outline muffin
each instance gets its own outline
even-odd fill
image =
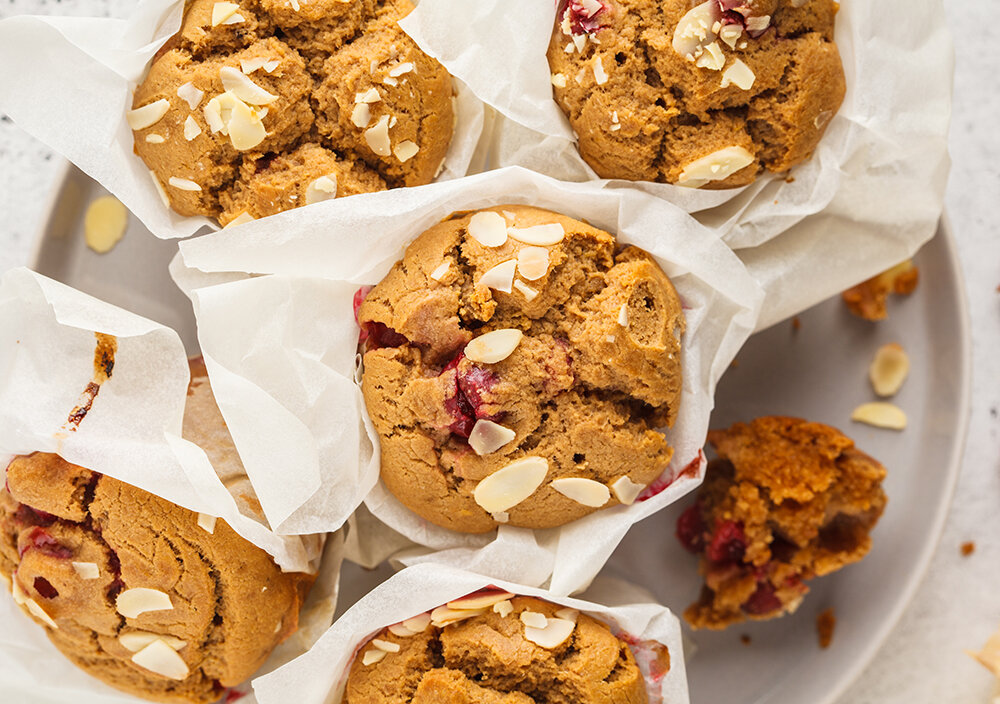
[[[706,580],[699,600],[686,610],[683,617],[695,628],[721,629],[747,619],[766,620],[795,610],[808,591],[807,580],[830,573],[862,559],[871,549],[871,532],[888,501],[881,485],[887,472],[879,462],[855,448],[852,440],[830,426],[787,417],[761,417],[748,424],[738,423],[727,430],[711,431],[708,438],[718,456],[710,463],[696,502],[678,519],[677,536],[685,548],[701,557],[701,570]]]
[[[691,187],[730,188],[750,184],[763,172],[784,172],[810,157],[845,96],[845,76],[833,34],[837,3],[832,0],[710,0],[700,4],[687,0],[571,0],[561,3],[548,51],[555,97],[578,137],[581,157],[603,178],[656,181]]]
[[[503,523],[536,529],[560,526],[602,508],[629,503],[667,468],[673,451],[658,428],[674,424],[681,396],[681,338],[686,324],[675,288],[651,257],[637,248],[619,246],[612,235],[566,216],[531,207],[510,205],[450,217],[417,237],[388,275],[362,300],[358,313],[364,349],[362,387],[366,405],[381,442],[381,477],[386,487],[407,507],[431,523],[461,532],[482,534]]]
[[[408,0],[242,0],[235,2],[188,0],[181,30],[161,49],[134,95],[128,121],[134,132],[136,154],[146,163],[164,200],[179,214],[215,217],[223,224],[242,222],[330,198],[431,182],[441,167],[451,139],[454,119],[451,78],[439,63],[422,52],[396,23],[414,8]]]
[[[577,611],[536,599],[495,592],[473,595],[385,629],[360,648],[349,672],[343,704],[530,704],[536,702],[586,704],[645,704],[648,700],[643,676],[628,645],[614,636],[606,625]],[[669,670],[669,655],[664,648],[662,665],[664,673]]]
[[[14,458],[6,470],[6,487],[0,490],[0,571],[17,601],[46,632],[53,644],[77,666],[111,686],[140,697],[161,702],[206,703],[218,701],[225,689],[249,678],[275,647],[297,629],[299,608],[313,581],[312,575],[282,572],[267,553],[240,537],[223,520],[192,512],[130,485],[70,463],[55,454],[37,453]],[[216,464],[235,451],[204,378],[193,381],[184,427],[198,426],[207,452]],[[241,509],[257,505],[251,489],[238,487],[245,478],[232,464],[229,471]],[[212,442],[212,436],[225,435],[225,442]]]
[[[888,301],[890,294],[908,296],[915,291],[919,282],[919,270],[910,259],[842,292],[841,296],[848,310],[856,316],[869,321],[879,321],[888,318]]]

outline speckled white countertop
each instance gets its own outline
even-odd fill
[[[994,134],[1000,107],[1000,25],[990,21],[996,0],[964,0],[946,3],[949,22],[958,39],[954,119],[951,132],[951,151],[954,164],[948,190],[947,205],[958,242],[971,309],[974,359],[971,423],[963,470],[946,529],[928,575],[898,627],[859,680],[840,700],[842,704],[990,703],[995,683],[988,673],[962,653],[964,648],[978,648],[1000,624],[1000,356],[1000,212],[1000,142]],[[59,170],[60,158],[0,114],[0,271],[27,263],[47,199]],[[56,14],[90,16],[123,16],[135,5],[133,0],[0,0],[0,18],[20,14]],[[960,555],[960,544],[974,540],[976,551],[967,558]]]

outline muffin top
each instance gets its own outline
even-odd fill
[[[409,0],[354,0],[241,0],[237,2],[194,0],[187,5],[181,29],[161,50],[135,93],[129,119],[135,138],[135,151],[150,168],[165,200],[180,214],[217,217],[224,225],[335,197],[431,182],[443,162],[453,132],[452,83],[445,69],[419,49],[396,23],[413,8]]]
[[[501,523],[534,528],[559,526],[604,507],[630,502],[666,469],[673,451],[657,428],[674,423],[681,393],[681,340],[685,323],[679,299],[669,279],[649,255],[635,247],[619,247],[612,235],[566,216],[531,207],[510,205],[453,216],[417,237],[388,275],[366,297],[358,310],[365,353],[362,385],[367,408],[381,439],[381,474],[386,485],[408,508],[435,524],[463,532],[487,532]]]
[[[548,52],[555,97],[578,136],[580,154],[601,177],[664,182],[693,187],[727,188],[751,184],[763,171],[782,172],[810,157],[846,93],[844,73],[833,35],[836,3],[831,0],[712,0],[699,4],[688,0],[570,0],[561,4]]]
[[[628,645],[614,636],[606,625],[584,614],[537,599],[501,593],[494,595],[476,595],[444,607],[385,629],[360,648],[350,670],[344,698],[345,704],[441,704],[646,704],[648,699],[642,674]],[[473,599],[485,607],[467,609]],[[669,655],[664,652],[666,672],[669,668]]]

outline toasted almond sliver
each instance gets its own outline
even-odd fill
[[[251,222],[256,219],[246,211],[242,211],[239,215],[226,224],[222,229],[227,229]]]
[[[608,75],[605,70],[600,55],[594,57],[593,62],[593,71],[597,85],[602,85],[608,82]]]
[[[489,608],[500,602],[509,600],[516,595],[509,592],[493,592],[466,597],[448,602],[447,606],[451,609],[458,610],[476,610]]]
[[[366,128],[371,122],[371,109],[369,104],[361,102],[355,105],[351,116],[351,120],[354,125],[359,128],[362,129]]]
[[[116,608],[119,613],[127,618],[134,618],[146,612],[168,610],[173,608],[169,595],[159,590],[148,588],[132,588],[124,591],[119,594],[116,601]]]
[[[407,62],[398,64],[389,71],[389,76],[397,78],[414,70],[414,64]]]
[[[749,90],[753,85],[755,81],[755,73],[741,60],[737,59],[722,73],[721,84],[722,89],[728,87],[730,84],[735,85],[743,90]]]
[[[168,208],[170,207],[170,202],[166,191],[158,176],[150,169],[149,173],[155,188],[164,206]]]
[[[535,281],[542,278],[548,273],[549,263],[549,250],[543,247],[531,246],[527,246],[519,249],[517,257],[518,263],[518,271],[522,277],[530,281]]]
[[[553,649],[557,647],[569,638],[576,626],[575,622],[557,618],[548,619],[546,627],[542,629],[526,626],[524,635],[526,639],[546,649]]]
[[[515,280],[513,283],[514,288],[516,289],[524,295],[526,302],[529,302],[538,296],[538,291],[528,286],[519,280]]]
[[[424,632],[431,622],[431,615],[428,613],[422,613],[417,616],[404,620],[401,625],[416,633],[420,633]]]
[[[503,618],[505,618],[513,612],[514,608],[512,604],[509,600],[505,600],[493,605],[493,611],[498,614]]]
[[[197,521],[197,525],[210,534],[214,534],[217,518],[208,514],[202,513],[198,513]]]
[[[382,115],[374,126],[366,130],[363,134],[366,142],[375,154],[381,156],[391,156],[391,147],[389,134],[390,118],[388,115]]]
[[[439,606],[431,612],[431,624],[437,627],[441,627],[483,614],[487,609],[452,609],[446,606]]]
[[[162,135],[151,133],[146,135],[145,140],[147,143],[160,144],[164,143],[166,140]]]
[[[400,650],[400,645],[392,642],[376,638],[370,642],[373,646],[388,653],[398,653]]]
[[[98,579],[100,575],[100,571],[98,565],[92,562],[74,562],[71,563],[74,570],[81,579],[88,580]]]
[[[499,362],[510,356],[520,343],[523,337],[522,331],[514,329],[501,329],[478,336],[469,342],[464,349],[464,353],[467,358],[474,362],[491,364]]]
[[[477,504],[489,513],[504,512],[522,502],[534,493],[543,482],[548,471],[548,461],[541,457],[526,457],[509,464],[480,481],[474,491],[474,498]]]
[[[413,142],[409,140],[401,142],[394,147],[393,152],[397,158],[401,163],[405,163],[416,155],[419,151],[419,147]]]
[[[908,355],[900,345],[891,342],[879,348],[869,368],[869,378],[876,394],[881,397],[890,397],[895,395],[900,389],[908,375],[910,367]]]
[[[552,73],[551,76],[551,81],[552,85],[558,88],[565,88],[567,84],[566,76],[561,73]]]
[[[232,145],[236,150],[245,151],[256,147],[266,138],[267,134],[259,113],[255,112],[250,106],[239,100],[235,100],[233,105],[229,121],[226,125]]]
[[[157,639],[141,650],[133,655],[131,659],[134,663],[152,672],[174,680],[183,680],[188,676],[189,670],[183,659],[168,645],[163,640]]]
[[[471,218],[467,229],[469,235],[483,246],[493,248],[502,246],[506,243],[508,238],[506,220],[499,214],[492,211],[485,211],[474,214]]]
[[[686,58],[693,58],[699,54],[707,44],[715,40],[716,36],[712,29],[721,15],[720,6],[718,0],[708,0],[691,9],[680,19],[675,28],[672,38],[672,46],[675,52]]]
[[[885,402],[872,402],[858,406],[852,413],[851,417],[853,421],[865,423],[880,428],[896,430],[904,430],[907,424],[907,419],[904,411],[893,404]]]
[[[186,119],[184,125],[184,136],[187,141],[191,141],[201,134],[202,130],[193,116],[189,115]]]
[[[528,610],[521,612],[519,617],[522,623],[523,623],[527,626],[540,629],[544,629],[548,623],[548,617],[541,613]]]
[[[204,96],[204,92],[195,87],[192,82],[187,82],[178,87],[177,91],[177,95],[188,104],[191,110],[195,110],[197,108]]]
[[[449,271],[450,267],[450,261],[445,260],[428,276],[435,281],[441,281]]]
[[[754,162],[754,155],[741,146],[729,146],[695,160],[685,166],[676,184],[683,187],[698,188],[711,181],[723,180]]]
[[[511,259],[497,265],[486,271],[480,279],[477,285],[485,286],[508,294],[512,292],[513,283],[517,265],[517,259]]]
[[[224,23],[239,11],[239,5],[231,2],[216,2],[213,6],[211,26],[214,27]]]
[[[579,610],[566,607],[568,608],[562,608],[555,612],[555,616],[558,618],[576,623],[579,615]]]
[[[626,303],[620,307],[617,321],[620,327],[627,327],[629,323],[628,310],[628,304]]]
[[[277,100],[279,96],[272,94],[258,85],[240,70],[229,66],[225,66],[220,69],[219,74],[225,90],[246,103],[254,105],[267,105]]]
[[[364,666],[369,666],[377,663],[386,657],[387,653],[384,651],[377,648],[371,648],[366,650],[362,658],[362,662]]]
[[[48,626],[54,629],[58,630],[58,626],[48,613],[33,599],[25,597],[24,604],[30,613],[42,621]]]
[[[180,190],[195,192],[202,191],[201,187],[196,183],[190,180],[176,177],[170,177],[168,181],[169,185]]]
[[[134,653],[143,649],[156,640],[161,640],[175,651],[182,649],[187,645],[186,641],[180,639],[170,635],[163,635],[145,631],[133,631],[120,634],[118,638],[120,644],[129,651]]]
[[[645,488],[645,485],[639,484],[634,482],[627,476],[622,476],[613,482],[610,488],[620,503],[627,505],[632,505]]]
[[[319,177],[311,182],[307,187],[305,193],[305,204],[308,205],[336,198],[338,191],[338,175],[333,171],[332,173]]]
[[[491,515],[492,519],[498,523],[505,524],[509,522],[509,513],[502,511],[497,512],[493,512]]]
[[[610,498],[610,492],[607,486],[599,482],[587,478],[574,477],[570,478],[559,478],[554,480],[549,484],[559,493],[576,502],[589,507],[600,507],[606,504]]]
[[[387,630],[398,637],[401,637],[405,638],[414,636],[416,633],[408,628],[407,628],[401,624],[394,624],[389,626]]]
[[[562,241],[565,236],[565,230],[561,224],[557,223],[553,223],[521,228],[513,227],[508,228],[508,235],[513,239],[526,244],[540,246],[548,246],[556,244]]]
[[[516,432],[490,420],[478,419],[469,436],[468,442],[477,455],[484,456],[495,452],[516,438]]]
[[[132,130],[140,130],[151,126],[156,123],[167,113],[170,108],[170,102],[165,99],[160,99],[151,103],[129,111],[126,115],[127,121]]]

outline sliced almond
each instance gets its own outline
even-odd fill
[[[172,680],[183,680],[188,676],[189,670],[183,659],[168,645],[163,640],[157,639],[132,656],[131,660],[136,664],[150,671]]]
[[[684,167],[676,185],[685,187],[698,188],[711,181],[718,181],[723,180],[753,163],[755,157],[749,151],[740,146],[729,146],[691,162]]]
[[[414,68],[414,64],[409,62],[405,62],[397,65],[389,71],[389,76],[397,78],[407,73],[412,72]]]
[[[371,648],[366,650],[362,658],[362,662],[364,666],[369,666],[377,663],[386,657],[387,653],[385,651],[375,648]]]
[[[725,65],[726,59],[718,42],[712,42],[705,46],[703,53],[696,59],[696,66],[717,71],[722,69]]]
[[[628,476],[621,476],[611,484],[611,489],[619,502],[625,505],[632,505],[645,488],[645,485],[633,482]]]
[[[544,614],[527,610],[521,613],[519,617],[522,623],[523,623],[527,626],[540,629],[544,629],[547,625],[548,619]]]
[[[139,130],[147,128],[158,122],[170,110],[170,102],[165,99],[160,99],[151,103],[129,111],[126,115],[127,121],[132,130]]]
[[[210,534],[214,534],[217,518],[208,514],[202,513],[198,513],[197,522],[198,526]]]
[[[366,103],[357,103],[352,112],[351,120],[354,125],[359,128],[362,129],[366,128],[371,122],[371,107]]]
[[[441,263],[429,276],[432,279],[440,282],[448,272],[450,267],[450,261],[446,260]]]
[[[533,494],[543,482],[548,472],[548,461],[541,457],[527,457],[509,464],[480,481],[474,492],[474,498],[477,504],[490,513],[506,511],[520,503]]]
[[[508,294],[512,292],[513,283],[517,265],[517,259],[511,259],[497,265],[486,271],[480,279],[477,285],[488,287]]]
[[[177,95],[188,104],[191,110],[195,110],[197,108],[204,96],[204,92],[195,87],[192,82],[187,82],[178,87],[177,91]]]
[[[608,79],[608,75],[604,68],[601,57],[598,55],[593,58],[593,71],[597,85],[602,85],[607,83]]]
[[[308,205],[336,198],[338,190],[338,178],[335,172],[320,177],[310,182],[305,191],[305,204]]]
[[[267,136],[266,130],[259,115],[244,102],[237,100],[233,104],[230,118],[226,124],[230,139],[234,148],[240,151],[246,151],[259,145]]]
[[[119,635],[118,639],[120,644],[129,651],[134,653],[142,650],[156,640],[161,640],[172,649],[177,651],[186,647],[187,642],[170,635],[163,635],[145,631],[131,631]]]
[[[225,25],[229,25],[238,24],[244,22],[245,18],[239,13],[235,13],[222,22],[221,24]]]
[[[190,180],[177,177],[171,177],[167,180],[169,185],[180,190],[192,192],[197,192],[202,190],[198,184]]]
[[[490,420],[478,419],[468,438],[469,446],[481,457],[495,452],[516,438],[516,432]]]
[[[524,634],[526,639],[546,649],[554,649],[567,640],[577,626],[574,622],[559,618],[548,619],[547,625],[543,628],[537,628],[526,625]]]
[[[506,221],[500,214],[490,211],[475,213],[470,220],[467,230],[470,236],[485,247],[499,247],[504,245],[508,238]]]
[[[253,105],[266,105],[278,100],[278,96],[267,91],[255,83],[241,71],[232,67],[225,66],[220,69],[219,75],[226,92],[230,92],[240,100]]]
[[[370,87],[366,92],[356,94],[355,103],[360,104],[370,104],[380,102],[382,98],[376,87]]]
[[[442,606],[435,609],[431,612],[431,624],[439,628],[485,613],[486,609],[452,609],[446,606]]]
[[[112,196],[103,196],[96,199],[89,205],[85,215],[84,224],[85,240],[88,246],[94,251],[102,254],[111,250],[122,238],[126,232],[128,221],[128,212],[123,204],[116,198]]]
[[[417,616],[404,620],[401,625],[409,629],[415,633],[420,633],[424,632],[431,622],[431,615],[428,613],[422,613]]]
[[[886,429],[901,430],[906,429],[907,419],[904,411],[893,404],[885,402],[872,402],[858,406],[852,413],[851,417],[853,421],[865,423],[877,427]]]
[[[242,211],[239,215],[225,225],[222,229],[227,229],[251,222],[256,219],[246,211]]]
[[[552,85],[558,88],[565,88],[567,84],[566,76],[561,73],[553,73],[550,78]]]
[[[542,278],[547,274],[549,265],[549,250],[543,247],[529,246],[521,248],[518,252],[517,260],[518,262],[518,271],[522,277],[530,281],[534,281]]]
[[[216,2],[213,6],[211,24],[212,27],[222,24],[236,13],[239,9],[239,5],[231,2]]]
[[[493,605],[493,611],[498,614],[503,618],[505,618],[513,612],[514,608],[510,600],[505,600]]]
[[[374,126],[366,130],[363,134],[366,142],[375,154],[382,156],[391,156],[391,150],[389,132],[389,115],[382,115]]]
[[[524,335],[520,330],[512,329],[501,329],[484,334],[473,339],[465,346],[464,353],[467,358],[474,362],[491,364],[499,362],[507,358],[517,347]]]
[[[408,638],[417,634],[401,624],[394,624],[389,626],[387,630],[398,637]]]
[[[212,133],[223,132],[226,130],[226,122],[222,116],[222,96],[217,96],[209,101],[203,110],[204,117]]]
[[[737,23],[734,23],[722,26],[719,32],[719,38],[732,49],[736,49],[736,45],[743,33],[743,29],[741,25]]]
[[[161,135],[152,133],[146,135],[145,140],[148,143],[161,144],[165,142],[165,138]]]
[[[492,592],[466,597],[448,602],[447,606],[451,609],[458,610],[477,610],[490,608],[496,604],[513,598],[515,594],[508,592]]]
[[[513,284],[514,288],[524,295],[526,301],[530,302],[538,296],[538,291],[528,286],[519,280],[515,280]]]
[[[170,208],[170,203],[169,198],[165,189],[158,176],[150,169],[149,173],[155,188],[161,200],[165,207]]]
[[[502,511],[498,512],[493,512],[491,515],[492,519],[498,523],[505,524],[509,522],[509,513]]]
[[[265,57],[252,57],[254,58],[240,60],[240,67],[243,73],[248,75],[272,63],[273,60],[269,60]]]
[[[606,504],[610,498],[610,492],[607,486],[599,482],[587,478],[574,477],[570,478],[560,478],[553,480],[550,484],[557,492],[576,502],[589,507],[600,507]]]
[[[722,73],[721,87],[725,88],[732,84],[744,90],[749,90],[753,85],[755,81],[755,73],[742,60],[737,59]]]
[[[895,395],[900,389],[908,375],[910,366],[908,355],[899,344],[892,343],[884,345],[878,349],[869,369],[869,378],[876,394],[881,397],[890,397]]]
[[[419,147],[412,141],[407,140],[401,142],[393,149],[393,153],[401,163],[405,163],[416,155],[419,151]]]
[[[400,650],[400,644],[395,643],[376,638],[370,642],[373,646],[388,653],[398,653]]]
[[[189,115],[186,119],[184,125],[184,136],[187,141],[191,141],[201,134],[202,130],[193,116]]]
[[[50,627],[54,629],[58,630],[58,626],[48,613],[32,598],[24,597],[23,605],[27,608],[30,613]]]
[[[146,612],[168,610],[173,608],[169,595],[159,590],[148,588],[132,588],[124,591],[119,594],[116,601],[116,608],[119,613],[127,618],[134,618]]]
[[[565,229],[560,223],[552,223],[522,228],[513,227],[508,228],[508,233],[509,237],[525,244],[540,246],[548,246],[556,244],[562,241],[565,236]]]
[[[712,28],[721,16],[719,0],[708,0],[691,9],[681,18],[675,28],[672,40],[672,46],[675,52],[684,57],[693,59],[699,55],[705,46],[715,40],[716,35]]]
[[[75,561],[71,563],[74,570],[81,579],[86,580],[91,580],[98,579],[100,576],[99,566],[95,563],[91,562],[77,562]]]
[[[629,323],[628,308],[628,304],[626,303],[621,305],[618,316],[617,321],[619,326],[623,327],[627,327]]]
[[[764,15],[762,16],[755,16],[747,17],[745,22],[747,31],[750,32],[764,32],[770,25],[771,18],[770,15]]]
[[[575,623],[576,623],[579,615],[579,610],[567,607],[560,609],[555,612],[555,617]]]

